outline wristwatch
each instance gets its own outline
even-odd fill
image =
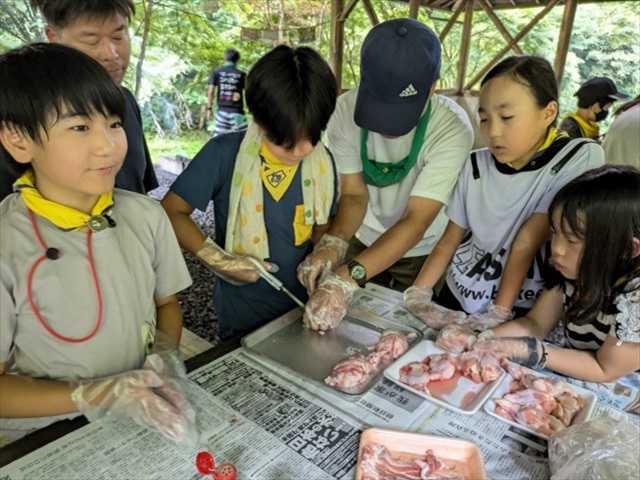
[[[352,260],[346,265],[349,270],[349,274],[352,279],[356,281],[359,286],[362,287],[366,284],[367,280],[366,270],[365,267],[355,260]]]

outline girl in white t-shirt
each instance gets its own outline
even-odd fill
[[[556,280],[551,279],[536,304],[526,316],[501,325],[493,330],[494,337],[476,342],[476,347],[489,349],[501,356],[533,368],[545,367],[567,376],[593,382],[610,382],[631,374],[631,382],[640,369],[640,172],[632,167],[619,165],[602,167],[585,173],[561,189],[550,205],[553,267],[560,274]],[[546,346],[541,342],[556,325],[564,319],[565,348]]]
[[[554,195],[562,186],[585,171],[604,164],[603,150],[594,143],[583,139],[573,140],[557,132],[554,126],[558,113],[558,88],[552,66],[543,58],[532,56],[518,56],[505,59],[493,68],[482,81],[479,102],[479,127],[487,148],[473,152],[463,167],[446,212],[449,222],[442,237],[425,262],[412,287],[405,291],[404,298],[409,310],[430,326],[438,329],[452,322],[465,323],[476,329],[490,328],[513,318],[512,310],[521,315],[530,310],[543,288],[542,271],[548,255],[545,245],[550,236],[547,209]],[[433,287],[449,267],[445,285],[439,293],[436,304],[432,301]]]

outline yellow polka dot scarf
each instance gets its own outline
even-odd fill
[[[262,135],[256,124],[250,124],[237,155],[232,180],[225,243],[226,250],[241,255],[250,255],[260,259],[265,259],[270,257],[267,235],[264,219],[264,195],[262,185],[260,151],[263,141]],[[327,224],[334,195],[334,169],[332,159],[321,141],[312,152],[301,163],[301,175],[305,225]]]

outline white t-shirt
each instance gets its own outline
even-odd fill
[[[603,165],[604,155],[602,148],[593,142],[582,145],[569,161],[559,169],[555,166],[578,144],[587,140],[575,139],[570,141],[554,154],[551,146],[548,151],[533,159],[525,169],[516,171],[496,162],[488,149],[482,149],[475,152],[478,178],[474,178],[474,163],[470,160],[464,165],[446,214],[457,225],[468,231],[453,257],[446,280],[449,288],[467,313],[484,312],[498,290],[513,241],[523,224],[535,213],[547,213],[550,204],[557,191],[568,182],[587,170]],[[543,289],[541,266],[548,260],[544,245],[536,254],[533,264],[527,274],[515,306],[530,309]]]
[[[602,144],[605,154],[605,162],[608,164],[622,164],[634,166],[635,168],[640,169],[640,103],[616,117],[606,134]]]
[[[356,235],[368,247],[390,228],[397,223],[407,204],[410,196],[414,196],[432,199],[446,205],[457,180],[461,168],[470,151],[473,141],[473,131],[469,118],[462,108],[450,99],[437,94],[432,97],[431,113],[423,145],[413,168],[401,182],[381,188],[369,185],[369,203],[364,220]],[[338,98],[336,109],[330,120],[327,130],[327,145],[333,154],[339,174],[349,174],[362,172],[363,168],[360,154],[361,130],[354,122],[354,111],[358,88],[345,93]],[[405,135],[391,140],[370,131],[367,144],[368,158],[379,162],[394,163],[406,157],[409,153],[416,128]],[[405,258],[429,254],[445,230],[447,220],[442,210],[418,244],[406,253]]]
[[[7,362],[7,374],[18,374],[34,378],[64,380],[98,378],[140,368],[146,355],[145,348],[155,335],[156,313],[155,300],[175,294],[191,284],[191,279],[168,217],[157,202],[143,195],[116,189],[114,193],[114,219],[116,226],[92,234],[91,245],[102,297],[103,311],[102,323],[95,336],[83,343],[68,343],[57,339],[45,330],[36,317],[29,303],[27,282],[30,269],[44,253],[27,214],[28,210],[19,194],[10,195],[0,205],[0,234],[2,249],[0,253],[0,362]],[[64,232],[44,218],[36,216],[36,223],[47,246],[58,248],[62,255],[56,261],[44,260],[35,271],[32,290],[37,308],[53,330],[68,338],[80,338],[91,332],[96,322],[98,311],[96,290],[87,256],[87,233],[75,231]],[[15,437],[15,431],[43,427],[61,417],[0,419],[0,432]]]

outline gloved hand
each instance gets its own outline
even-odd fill
[[[307,289],[311,293],[315,291],[316,287],[316,281],[324,269],[332,270],[343,264],[348,247],[348,243],[338,237],[327,234],[324,234],[314,248],[311,254],[306,257],[304,261],[299,264],[297,269],[298,279]]]
[[[303,318],[304,325],[313,330],[325,331],[331,329],[336,328],[342,319],[346,314],[348,306],[355,291],[358,287],[358,285],[344,279],[330,270],[326,268],[321,274],[318,287],[307,302]]]
[[[546,361],[546,349],[543,343],[535,337],[531,336],[521,337],[504,337],[488,336],[483,332],[478,338],[473,346],[473,350],[480,351],[490,351],[497,357],[501,359],[505,358],[521,365],[538,370],[544,368]]]
[[[249,283],[254,283],[260,278],[260,274],[256,265],[251,262],[245,257],[227,252],[207,237],[201,249],[196,253],[196,257],[209,268],[218,276],[228,282],[234,285],[243,285]],[[266,262],[261,262],[268,271],[273,273],[278,271],[278,266],[272,263]]]
[[[430,327],[438,330],[451,323],[460,323],[466,316],[465,312],[453,311],[432,302],[433,289],[429,287],[410,286],[404,293],[404,302],[408,310],[414,315]]]
[[[490,302],[486,312],[470,315],[466,318],[464,323],[474,330],[483,330],[493,328],[507,321],[512,320],[514,316],[512,311],[504,307],[496,305],[492,302]]]
[[[193,418],[189,419],[170,401],[157,393],[155,389],[169,388],[152,368],[144,368],[96,380],[71,382],[72,393],[71,397],[80,412],[84,414],[89,421],[101,421],[129,417],[144,427],[156,429],[166,437],[178,441],[188,441]]]

